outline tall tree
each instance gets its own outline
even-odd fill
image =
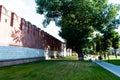
[[[112,45],[113,49],[114,47],[114,52],[116,59],[117,57],[117,53],[116,53],[118,48],[119,48],[120,36],[117,31],[116,33],[114,30],[113,34]]]
[[[112,25],[113,21],[116,25],[117,24],[116,21],[117,12],[119,11],[119,6],[117,5],[108,4],[108,1],[106,0],[36,0],[37,8],[37,13],[45,15],[45,19],[43,23],[44,26],[48,25],[50,21],[55,21],[56,25],[61,27],[60,33],[59,33],[61,37],[65,39],[66,41],[67,47],[71,48],[78,53],[78,57],[80,61],[81,59],[82,61],[83,57],[82,49],[86,47],[89,42],[94,30],[100,30],[100,31],[104,28],[111,23]]]
[[[96,35],[96,52],[100,53],[101,49],[101,44],[102,46],[101,41],[101,37],[99,33],[97,34]]]
[[[119,42],[120,38],[118,32],[115,31],[115,25],[111,25],[111,24],[107,26],[105,26],[107,27],[102,30],[103,37],[102,35],[102,50],[105,51],[110,49],[110,47],[113,47],[114,48],[115,56],[117,57],[116,53],[116,49],[120,48],[119,47]],[[109,54],[109,53],[108,52],[108,54]]]
[[[103,34],[101,42],[102,44],[102,49],[104,56],[105,60],[106,58],[106,54],[109,60],[109,52],[108,51],[112,45],[112,41],[111,43],[112,38],[112,34],[108,31],[109,32],[105,31]],[[107,50],[107,54],[106,52]]]

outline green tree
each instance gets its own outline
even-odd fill
[[[116,54],[118,47],[119,49],[119,45],[120,37],[118,33],[119,32],[114,32],[113,34],[112,45],[113,49],[114,47],[114,52],[116,59],[117,57],[117,52]]]
[[[108,4],[108,1],[106,0],[36,0],[37,8],[37,13],[45,15],[45,19],[43,22],[44,27],[50,23],[50,21],[55,21],[56,25],[61,27],[61,29],[59,33],[61,37],[65,39],[66,41],[67,47],[72,49],[78,53],[78,57],[80,61],[81,60],[84,58],[82,51],[84,47],[85,49],[88,43],[89,43],[90,39],[93,34],[94,30],[98,30],[100,31],[108,25],[111,24],[117,24],[117,19],[115,19],[119,10],[119,6],[117,5]]]
[[[118,32],[115,31],[115,29],[114,25],[111,25],[110,23],[110,25],[103,29],[102,34],[103,32],[102,43],[102,50],[105,51],[110,49],[110,47],[113,47],[114,49],[115,55],[117,59],[116,50],[117,48],[118,50],[119,46],[119,37],[120,39]],[[109,52],[108,55],[109,57]]]
[[[101,51],[101,45],[102,47],[101,41],[101,37],[99,32],[97,35],[96,33],[95,43],[96,41],[96,52],[99,54]]]
[[[112,38],[108,36],[112,36],[108,33],[106,31],[102,37],[102,41],[101,39],[102,46],[101,44],[102,48],[102,51],[104,55],[105,60],[107,55],[108,58],[109,60],[109,52],[108,52],[110,48],[112,45],[112,43],[110,39]],[[107,52],[107,53],[106,54],[106,52]]]

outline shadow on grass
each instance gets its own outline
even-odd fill
[[[86,60],[82,61],[78,61],[78,60],[77,56],[66,56],[68,57],[55,58],[53,58],[49,60],[43,60],[32,62],[19,64],[14,65],[4,66],[2,67],[10,67],[23,66],[27,64],[27,65],[31,64],[30,65],[32,64],[43,63],[51,63],[62,62],[60,61],[65,62],[65,61],[68,62],[89,62]],[[0,68],[1,68],[1,67],[0,66]]]
[[[21,66],[31,65],[34,64],[34,65],[37,64],[35,65],[40,64],[48,64],[55,63],[59,62],[57,63],[62,62],[69,62],[67,63],[72,62],[83,62],[81,63],[86,62],[90,62],[86,60],[82,61],[80,61],[72,59],[52,59],[50,60],[45,60],[37,61],[26,63],[18,64],[14,65],[4,66],[0,67],[1,69],[4,68],[16,67]]]

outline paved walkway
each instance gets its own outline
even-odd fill
[[[106,69],[114,74],[119,77],[120,77],[120,66],[114,65],[106,62],[100,61],[92,61],[94,62]]]

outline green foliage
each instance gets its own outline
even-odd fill
[[[119,45],[120,39],[120,35],[116,32],[114,32],[112,42],[112,46],[114,49],[118,49],[120,46]]]
[[[100,52],[101,50],[101,38],[100,34],[96,34],[96,52]]]
[[[105,29],[105,32],[108,27],[109,29],[109,26],[113,26],[114,28],[114,29],[118,27],[118,24],[120,24],[120,20],[119,18],[115,18],[119,15],[117,14],[120,9],[119,5],[109,4],[108,5],[108,0],[36,0],[37,7],[37,11],[39,14],[43,14],[46,18],[43,23],[44,26],[48,25],[50,22],[51,21],[55,21],[56,25],[61,27],[61,29],[59,33],[60,36],[66,40],[67,46],[67,47],[71,48],[75,51],[79,53],[77,54],[82,54],[82,49],[87,47],[90,42],[91,37],[93,36],[93,32],[95,31],[104,32]],[[108,39],[109,36],[105,37],[104,36],[104,40]],[[101,44],[100,42],[99,45]],[[97,50],[98,51],[101,49]]]
[[[103,36],[103,40],[104,38],[103,42],[105,43],[104,46],[107,45],[106,47],[113,47],[115,49],[119,48],[119,45],[120,37],[118,32],[116,32],[113,26],[108,26],[104,31]]]

